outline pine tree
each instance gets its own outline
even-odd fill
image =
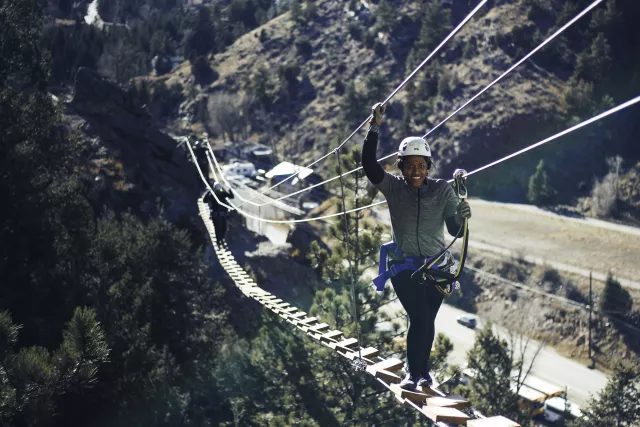
[[[309,23],[313,21],[317,18],[317,7],[314,1],[307,1],[306,5],[303,11],[303,18],[305,22]]]
[[[252,75],[249,81],[248,94],[261,105],[266,108],[270,107],[273,101],[272,97],[273,85],[269,71],[265,65],[260,65]]]
[[[622,19],[622,16],[618,10],[616,4],[616,0],[608,0],[606,4],[606,9],[598,8],[593,11],[592,19],[589,24],[589,29],[591,34],[604,33],[608,35],[614,32]]]
[[[611,48],[603,33],[599,33],[594,40],[591,46],[591,53],[590,51],[591,58],[590,62],[591,70],[591,78],[596,82],[601,82],[607,78],[612,65]]]
[[[412,122],[413,118],[416,113],[417,105],[417,96],[414,94],[416,93],[415,86],[413,82],[409,82],[407,85],[407,98],[405,103],[403,107],[402,115],[402,119],[401,123],[400,128],[401,133],[405,135],[410,135],[413,133]]]
[[[568,113],[572,115],[582,116],[590,114],[596,106],[593,100],[594,84],[578,78],[574,76],[569,79],[564,95],[564,100]]]
[[[424,11],[419,39],[415,45],[417,58],[421,61],[428,56],[431,52],[442,40],[451,29],[451,14],[449,10],[441,8],[440,0],[425,0]]]
[[[0,312],[0,386],[0,422],[9,425],[39,425],[50,424],[53,417],[59,410],[57,402],[64,394],[66,398],[84,392],[91,387],[96,379],[98,371],[107,360],[109,352],[104,332],[96,320],[95,311],[77,307],[72,318],[66,325],[61,343],[55,352],[50,352],[44,347],[34,346],[18,348],[18,326],[13,323],[10,314],[6,311]]]
[[[375,70],[367,77],[365,86],[366,88],[366,98],[368,103],[372,105],[377,102],[382,102],[386,97],[387,93],[387,81],[381,74],[378,70]]]
[[[454,347],[450,338],[442,333],[438,333],[435,338],[432,352],[430,358],[431,369],[435,374],[437,380],[442,381],[447,377],[449,367],[447,360]]]
[[[603,33],[599,33],[593,41],[589,49],[586,49],[578,55],[573,78],[600,83],[605,79],[612,65],[611,48]]]
[[[592,399],[589,403],[588,407],[583,410],[584,417],[570,423],[569,427],[630,427],[640,425],[640,379],[637,366],[627,362],[619,362],[614,369],[614,373],[609,379],[598,399]]]
[[[375,10],[376,23],[374,28],[376,32],[388,32],[392,29],[394,21],[395,15],[392,9],[388,4],[386,0],[380,0],[380,2]]]
[[[291,0],[290,5],[290,14],[291,20],[295,23],[300,23],[302,20],[302,12],[299,0]]]
[[[530,177],[529,182],[527,198],[530,202],[536,205],[542,205],[550,202],[554,192],[549,183],[546,171],[544,167],[544,160],[540,160],[537,166],[534,174]]]
[[[513,362],[507,342],[501,339],[493,333],[492,324],[488,323],[486,327],[476,333],[476,337],[473,348],[467,354],[468,368],[472,370],[475,374],[471,379],[469,387],[461,387],[460,391],[468,395],[470,400],[479,411],[486,415],[502,415],[515,418],[518,416],[518,397],[511,387],[511,371],[513,367]]]
[[[603,313],[612,315],[616,317],[624,317],[631,309],[633,305],[633,301],[629,292],[621,286],[620,282],[616,281],[609,273],[600,300],[600,309]]]
[[[344,127],[351,128],[360,124],[365,117],[367,112],[364,97],[357,91],[354,83],[350,81],[346,88],[346,90],[341,103],[341,117]]]

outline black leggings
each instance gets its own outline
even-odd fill
[[[224,240],[227,229],[227,218],[224,216],[214,216],[212,219],[216,236],[217,244],[221,244]]]
[[[411,280],[412,271],[403,271],[391,279],[395,291],[409,317],[410,324],[407,336],[407,361],[409,372],[414,376],[426,376],[430,368],[429,361],[431,350],[435,336],[435,320],[444,297],[433,285],[422,285]]]

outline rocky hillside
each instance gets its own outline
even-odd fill
[[[87,163],[84,175],[90,188],[88,194],[96,207],[105,206],[116,211],[131,210],[135,213],[155,217],[162,208],[165,217],[175,222],[194,216],[196,212],[193,202],[197,196],[198,181],[193,167],[188,161],[187,154],[178,148],[175,140],[159,130],[155,122],[148,112],[135,104],[128,93],[90,69],[82,68],[77,73],[73,98],[65,104],[66,110],[65,121],[85,136]]]
[[[226,92],[247,96],[251,94],[253,81],[263,66],[267,71],[266,75],[276,100],[272,113],[281,130],[280,142],[286,152],[299,157],[299,161],[309,161],[324,148],[335,145],[335,138],[344,138],[346,128],[341,126],[341,108],[348,94],[340,87],[353,82],[358,92],[366,92],[369,77],[376,73],[383,81],[382,95],[390,93],[406,76],[404,64],[409,51],[406,47],[417,39],[420,29],[419,10],[413,5],[399,7],[393,19],[399,32],[379,33],[371,48],[355,36],[353,28],[366,29],[374,25],[373,15],[376,5],[365,6],[360,4],[356,13],[349,10],[346,3],[334,1],[316,1],[318,17],[311,24],[295,25],[289,14],[282,15],[238,40],[226,53],[215,55],[209,64],[219,75],[216,81],[195,91],[198,95],[186,103],[192,105],[213,93]],[[548,120],[560,112],[561,81],[534,67],[523,67],[502,84],[481,98],[451,122],[439,129],[432,140],[437,153],[447,163],[475,144],[489,145],[487,138],[498,140],[500,144],[511,145],[519,133],[535,134],[541,120]],[[433,111],[425,117],[416,117],[412,124],[413,132],[426,131],[461,101],[473,95],[511,64],[511,58],[492,41],[498,33],[505,33],[526,19],[527,9],[523,4],[510,4],[494,8],[480,19],[473,20],[444,50],[438,58],[442,73],[457,76],[445,97],[435,97]],[[313,86],[299,99],[289,100],[278,98],[278,71],[285,63],[300,67],[300,83]],[[392,151],[401,135],[399,118],[408,95],[406,89],[396,96],[390,107],[388,123],[390,134],[381,144],[384,152]],[[178,71],[187,93],[194,82],[186,65]],[[473,58],[463,58],[462,47],[469,42],[478,44]],[[259,140],[263,129],[250,118],[250,136]],[[364,119],[369,112],[369,104],[363,101],[360,116]],[[312,151],[297,150],[302,147],[316,149]]]
[[[583,304],[589,304],[589,279],[583,277],[557,271],[548,267],[532,265],[522,260],[506,260],[484,255],[475,255],[467,262],[471,266],[525,286],[520,289],[486,275],[471,271],[465,272],[463,279],[463,291],[448,299],[449,303],[478,314],[497,323],[507,325],[517,331],[525,331],[566,356],[590,365],[588,354],[589,315],[587,310],[535,293],[542,291]],[[598,313],[605,284],[594,279],[593,287],[594,309],[592,324],[592,338],[594,358],[600,369],[612,369],[617,359],[633,360],[636,364],[639,360],[637,315],[630,315],[622,319],[615,316],[605,316]],[[640,292],[629,288],[629,295],[636,301],[640,300]]]
[[[188,62],[162,79],[169,85],[179,83],[187,95],[180,108],[191,132],[207,130],[221,145],[228,135],[218,123],[220,98],[239,111],[236,136],[275,145],[279,155],[305,164],[337,145],[365,118],[372,103],[387,96],[471,8],[467,1],[449,1],[432,11],[426,2],[351,2],[319,0],[302,4],[302,13],[313,8],[308,17],[294,18],[289,11],[241,37],[224,52],[207,57],[213,76],[210,83],[198,83]],[[605,7],[587,16],[431,135],[439,175],[446,176],[460,165],[470,170],[533,143],[634,96],[635,82],[615,89],[594,71],[590,80],[580,74],[587,54],[597,47],[596,30],[615,21],[616,12]],[[565,2],[524,0],[515,2],[497,1],[476,16],[391,102],[379,153],[390,154],[404,135],[425,133],[558,28],[588,4],[581,2]],[[529,178],[542,158],[557,193],[553,203],[575,203],[575,198],[590,194],[595,178],[607,174],[605,159],[622,153],[627,169],[639,159],[638,150],[630,148],[637,108],[606,121],[478,175],[472,184],[475,194],[503,200],[525,201]],[[612,45],[627,32],[621,25],[618,37],[605,28],[601,31],[613,41],[604,43],[615,61],[624,45]],[[628,76],[630,64],[624,63],[615,73]],[[428,20],[437,18],[444,22],[439,28]],[[359,144],[363,137],[359,134],[352,143]]]

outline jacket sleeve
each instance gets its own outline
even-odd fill
[[[362,158],[362,166],[367,177],[372,184],[376,185],[381,183],[384,177],[384,170],[378,163],[376,157],[378,138],[378,134],[375,132],[368,132],[363,144],[361,156]]]

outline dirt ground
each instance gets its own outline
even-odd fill
[[[470,227],[472,240],[497,246],[513,252],[540,258],[546,261],[564,264],[603,274],[611,272],[618,278],[636,282],[640,276],[640,229],[591,220],[567,217],[544,211],[530,206],[489,202],[471,199],[470,203],[472,207],[473,215]]]

